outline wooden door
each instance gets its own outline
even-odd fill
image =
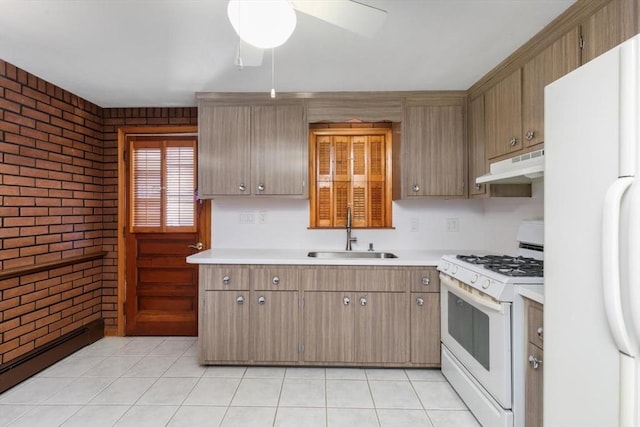
[[[304,360],[308,362],[355,362],[354,343],[354,307],[353,294],[348,292],[334,292],[314,291],[304,293],[304,309],[303,313],[304,323]]]
[[[576,27],[545,49],[523,66],[522,73],[522,136],[525,147],[530,147],[544,142],[544,87],[578,67],[580,64],[579,29]]]
[[[407,305],[407,293],[375,292],[373,293],[357,293],[355,302],[356,308],[355,353],[356,361],[360,363],[403,363],[409,361],[409,311]]]
[[[206,291],[203,300],[204,305],[203,312],[207,314],[207,319],[202,324],[201,338],[200,342],[205,343],[201,350],[201,359],[205,362],[235,362],[248,360],[249,352],[249,292],[244,290],[236,291]]]
[[[203,214],[203,205],[195,200],[196,160],[196,136],[159,136],[129,136],[126,154],[127,172],[127,225],[125,229],[125,275],[126,289],[125,314],[125,331],[127,335],[197,335],[198,300],[197,295],[198,272],[197,265],[186,263],[186,257],[198,251],[201,243],[208,241],[203,234],[209,229],[202,224],[208,215]]]
[[[411,363],[428,364],[440,365],[440,294],[436,292],[428,293],[411,293]]]
[[[523,146],[521,136],[522,121],[521,112],[522,103],[521,82],[521,69],[518,69],[485,92],[485,122],[487,158],[490,159],[514,153],[521,150]]]
[[[198,184],[198,192],[203,197],[209,197],[217,195],[251,195],[250,145],[251,141],[251,106],[229,106],[213,105],[209,103],[201,103],[198,108],[199,116],[198,128],[200,141],[198,154],[202,166],[199,171]]]
[[[306,191],[307,168],[308,160],[306,156],[307,132],[303,105],[268,105],[253,107],[253,120],[252,127],[253,131],[251,148],[252,168],[252,192],[256,195],[304,195]]]

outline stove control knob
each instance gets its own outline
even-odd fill
[[[443,267],[444,271],[448,271],[449,267],[450,267],[450,263],[446,262],[448,263],[445,263]]]
[[[490,284],[491,284],[490,279],[485,279],[482,284],[482,288],[485,289],[489,288]]]
[[[472,284],[476,283],[478,279],[478,275],[477,274],[473,274],[473,275],[470,280]]]
[[[458,270],[458,267],[454,265],[452,268],[452,274],[456,274]]]

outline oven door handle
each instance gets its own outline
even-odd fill
[[[484,297],[468,291],[462,288],[458,280],[442,273],[439,275],[441,284],[453,291],[457,295],[469,301],[474,305],[478,305],[498,313],[504,313],[504,309],[502,304],[488,297]]]

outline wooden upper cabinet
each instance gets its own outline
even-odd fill
[[[403,196],[408,198],[431,196],[465,196],[465,170],[464,117],[462,101],[459,105],[453,105],[407,106],[403,126],[403,140],[402,147],[404,184]]]
[[[251,107],[247,106],[224,106],[201,103],[198,109],[199,116],[198,171],[198,193],[200,197],[207,198],[217,195],[243,195],[250,194],[249,187],[251,183],[250,171]]]
[[[582,38],[583,42],[582,57],[582,65],[619,44],[623,41],[637,33],[634,23],[634,2],[626,0],[612,0],[599,10],[587,18],[582,24]]]
[[[474,179],[486,173],[485,142],[485,123],[484,96],[480,95],[469,103],[468,122],[469,154],[469,192],[470,196],[484,195],[486,192],[486,184],[476,184]]]
[[[203,101],[198,104],[199,114],[199,197],[208,198],[223,195],[260,195],[305,196],[307,191],[306,178],[308,161],[307,156],[307,129],[304,106],[300,104],[290,105],[226,105]]]
[[[522,90],[521,85],[521,69],[519,68],[487,91],[485,95],[485,118],[486,152],[487,158],[491,159],[519,151],[523,148],[521,133]]]
[[[579,28],[576,27],[541,52],[523,66],[522,73],[522,136],[524,143],[524,149],[544,142],[544,87],[578,67],[580,63]]]
[[[304,195],[306,188],[306,134],[307,133],[303,105],[266,105],[253,107],[253,130],[251,152],[253,193],[257,195]]]

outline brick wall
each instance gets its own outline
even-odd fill
[[[128,108],[104,109],[10,64],[0,60],[0,272],[100,251],[107,251],[105,259],[76,264],[12,278],[0,280],[0,364],[5,363],[72,330],[101,317],[105,319],[106,327],[115,330],[117,311],[117,130],[119,126],[156,125],[195,125],[197,121],[197,108]]]

